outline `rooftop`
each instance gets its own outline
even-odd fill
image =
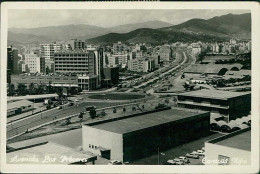
[[[70,164],[75,162],[96,160],[95,159],[96,157],[89,154],[85,154],[82,152],[72,149],[72,148],[61,145],[51,142],[45,142],[33,145],[24,147],[13,151],[6,154],[7,156],[7,163],[31,164],[33,163],[40,164]],[[56,160],[54,161],[50,161],[46,160],[46,159],[49,155],[52,159],[56,158]],[[19,156],[17,160],[15,160],[15,156]],[[47,162],[45,163],[44,163],[44,159]],[[24,159],[19,161],[18,159]]]
[[[103,130],[121,134],[136,131],[143,129],[160,125],[167,123],[174,122],[174,121],[194,116],[199,115],[202,113],[207,113],[205,112],[199,112],[201,113],[196,112],[186,111],[176,108],[177,109],[173,109],[150,113],[139,116],[132,117],[114,121],[109,122],[101,124],[91,126],[91,127]]]
[[[19,96],[11,97],[7,97],[7,100],[8,102],[13,101],[21,100],[20,102],[22,103],[21,101],[23,101],[25,100],[23,99],[28,99],[24,101],[30,100],[35,99],[42,99],[49,98],[58,97],[58,95],[56,94],[43,94],[41,95],[33,95]],[[12,104],[13,103],[8,103],[8,105],[11,104]],[[15,103],[17,102],[12,102]],[[13,105],[9,105],[11,106]]]
[[[229,91],[217,90],[201,89],[203,90],[200,90],[188,92],[178,94],[178,95],[183,96],[199,97],[202,98],[209,98],[218,99],[227,100],[227,99],[241,96],[249,94],[251,94],[251,92],[233,92]]]
[[[214,144],[220,145],[233,148],[249,151],[251,150],[251,129],[250,131],[247,127],[246,129],[235,132],[233,134],[225,135],[221,137],[217,138],[213,140],[212,140]],[[210,140],[209,142],[211,142]]]
[[[33,104],[34,103],[27,100],[19,100],[21,101],[11,102],[7,104],[7,109],[9,110],[22,107],[24,106],[28,106]]]

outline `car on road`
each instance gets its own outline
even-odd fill
[[[190,160],[183,156],[181,156],[178,158],[182,160],[186,163],[190,163]]]
[[[79,102],[79,100],[77,99],[75,99],[75,102]]]
[[[187,153],[186,156],[187,158],[198,159],[199,159],[199,155],[190,153]]]
[[[108,165],[123,165],[123,163],[121,161],[117,160],[113,160],[109,162]]]
[[[58,106],[57,109],[62,109],[62,106]]]
[[[74,104],[75,103],[71,102],[70,101],[69,106],[73,106]]]
[[[176,165],[176,162],[173,160],[169,160],[167,161],[166,161],[162,164],[165,165]]]
[[[184,161],[178,158],[175,158],[174,160],[177,166],[178,165],[184,165],[186,163]]]

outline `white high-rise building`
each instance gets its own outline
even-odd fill
[[[25,67],[26,65],[30,73],[34,73],[39,72],[40,74],[41,70],[41,60],[40,56],[34,53],[35,52],[31,52],[27,54],[25,54],[25,59],[24,61]],[[23,71],[25,71],[27,70],[22,68]]]

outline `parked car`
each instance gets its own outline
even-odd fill
[[[184,165],[185,164],[184,161],[178,158],[175,158],[174,160],[177,166],[178,165]]]
[[[169,160],[163,163],[165,165],[176,165],[176,162],[173,160]]]
[[[187,153],[186,156],[187,158],[198,159],[199,159],[199,155],[190,153]]]
[[[75,102],[79,102],[79,100],[77,99],[75,99]]]
[[[203,146],[201,150],[205,152],[205,147],[204,148]]]
[[[203,156],[205,156],[205,152],[202,150],[197,150],[198,155]]]
[[[56,108],[61,109],[62,109],[62,106],[59,106]]]
[[[190,160],[183,156],[181,156],[178,158],[182,160],[186,163],[190,163]]]
[[[121,161],[117,160],[113,160],[109,162],[108,165],[123,165],[123,163]]]

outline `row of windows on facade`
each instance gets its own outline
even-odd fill
[[[211,104],[215,104],[226,105],[229,103],[226,101],[214,99],[201,98],[193,97],[186,97],[180,96],[179,95],[178,100],[182,101],[189,100],[196,102],[204,102],[202,101],[206,102],[210,102]]]

